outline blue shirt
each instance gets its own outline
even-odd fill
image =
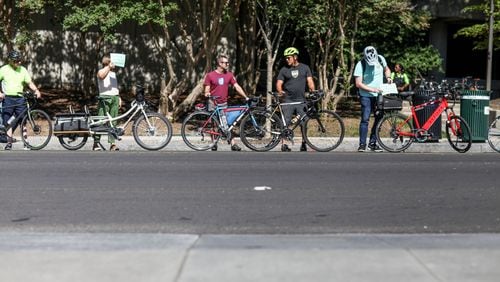
[[[354,72],[354,77],[358,77],[363,76],[362,82],[366,85],[370,87],[376,88],[380,88],[383,83],[384,71],[387,66],[386,61],[384,57],[379,55],[382,65],[381,65],[377,59],[375,65],[371,66],[367,63],[365,65],[364,76],[363,73],[363,68],[361,60],[356,64]],[[375,97],[379,94],[375,92],[369,92],[359,88],[360,95],[366,97],[371,97],[373,96]]]

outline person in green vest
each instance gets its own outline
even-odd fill
[[[8,63],[0,68],[0,100],[3,100],[3,109],[2,113],[3,125],[7,126],[10,122],[11,117],[20,115],[26,108],[25,98],[23,96],[24,87],[27,86],[34,92],[37,98],[41,98],[41,94],[37,87],[33,82],[26,68],[22,66],[21,67],[22,59],[21,53],[15,50],[13,50],[8,53]],[[7,143],[4,150],[11,150],[14,139],[12,136],[13,131],[16,127],[16,125],[11,125],[12,127],[7,132]]]
[[[407,74],[404,72],[404,68],[400,63],[396,63],[394,67],[394,72],[391,73],[391,77],[392,81],[396,84],[398,92],[409,91],[410,81]]]

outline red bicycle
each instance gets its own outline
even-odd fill
[[[454,101],[450,106],[448,103],[448,98],[451,94],[448,90],[443,93],[436,93],[437,95],[429,101],[418,105],[411,105],[411,116],[406,116],[396,111],[384,112],[384,116],[377,125],[376,130],[377,141],[382,148],[390,152],[400,152],[406,150],[415,140],[418,142],[424,142],[433,135],[428,131],[436,121],[441,118],[441,113],[446,112],[446,135],[450,145],[455,150],[461,153],[465,153],[470,149],[472,141],[470,128],[466,121],[461,117],[456,115],[453,110]],[[436,104],[438,103],[437,107],[422,125],[417,118],[416,113],[427,106]],[[414,92],[409,91],[396,94],[402,99],[406,99],[414,95]]]

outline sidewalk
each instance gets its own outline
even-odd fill
[[[453,282],[469,281],[496,282],[500,276],[500,234],[345,234],[323,235],[207,235],[185,234],[140,234],[74,233],[70,234],[52,233],[0,233],[0,234],[0,281],[36,281],[40,282],[87,281],[98,282],[177,281],[229,282],[238,281],[340,281],[363,282],[369,281],[406,282],[420,281]]]
[[[438,142],[422,143],[414,142],[406,152],[411,153],[457,153],[449,144],[445,137]],[[359,144],[358,137],[345,137],[339,147],[328,153],[343,152],[356,152]],[[186,146],[180,135],[174,135],[169,144],[163,149],[160,151],[194,151]],[[132,136],[123,136],[121,141],[116,142],[121,150],[129,150],[147,151],[139,147]],[[494,152],[487,143],[473,143],[470,150],[466,153],[473,153]],[[42,150],[66,150],[59,143],[57,137],[52,137],[49,144]],[[219,142],[218,151],[230,151],[230,146],[224,141]],[[300,138],[296,138],[295,144],[291,147],[293,152],[299,152],[301,143]],[[23,145],[20,140],[13,144],[13,150],[23,150]],[[81,150],[92,150],[92,140],[90,137],[85,146]],[[246,147],[237,139],[238,143],[242,149],[242,151],[252,151]],[[102,143],[107,150],[109,148],[106,137],[102,138]],[[279,145],[272,151],[277,151],[281,150]],[[4,144],[0,144],[0,150],[3,150]],[[308,152],[314,152],[311,148]]]

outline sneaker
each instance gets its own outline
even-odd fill
[[[12,143],[7,143],[4,149],[5,150],[12,150]]]
[[[215,145],[212,146],[211,150],[213,151],[217,151],[218,147],[216,143]]]
[[[113,143],[110,147],[110,151],[116,151],[120,150],[119,147],[118,147],[114,144]]]
[[[383,148],[382,150],[377,144],[369,144],[368,147],[372,152],[383,152]]]
[[[300,151],[307,151],[307,149],[306,142],[302,142],[300,149]]]
[[[357,151],[360,152],[366,152],[366,145],[361,145],[359,146]]]
[[[241,148],[236,144],[235,144],[231,146],[231,150],[234,151],[241,151]]]
[[[94,151],[101,151],[102,149],[98,143],[94,143],[92,149]]]
[[[286,152],[290,152],[291,150],[288,146],[287,144],[283,144],[281,147],[281,151]]]

